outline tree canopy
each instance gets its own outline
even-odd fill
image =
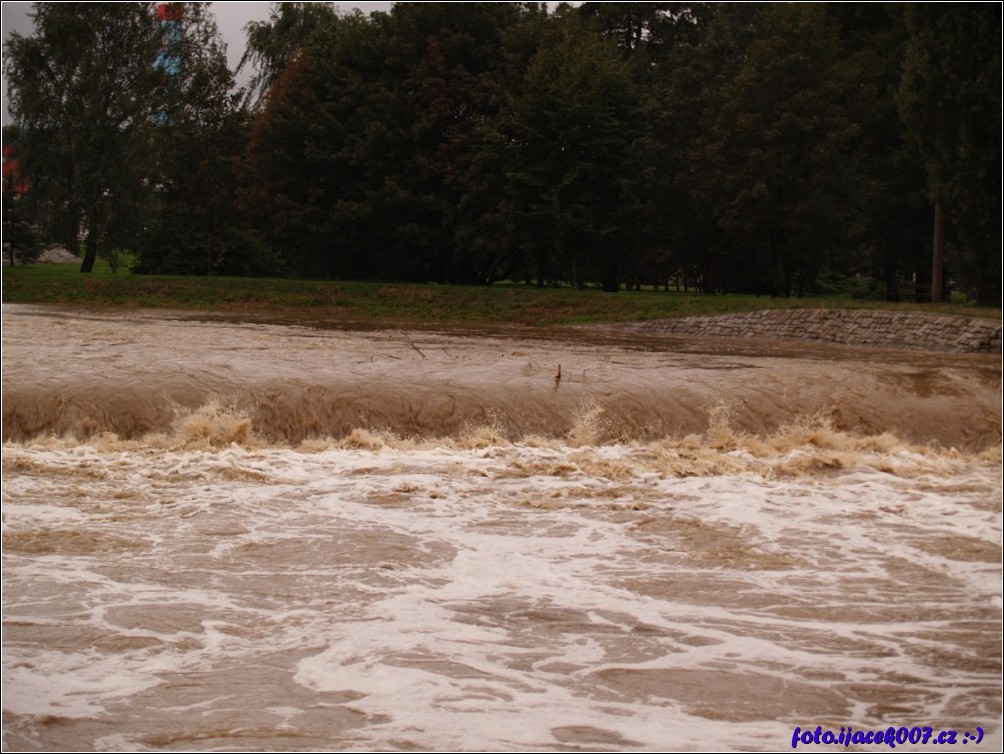
[[[921,4],[907,7],[906,17],[909,38],[904,59],[904,72],[899,91],[899,105],[908,138],[914,143],[925,170],[930,200],[941,203],[954,230],[956,250],[950,261],[961,281],[979,302],[990,304],[1000,301],[1001,295],[1001,80],[1001,8],[991,5],[949,4]]]
[[[141,3],[37,3],[34,8],[35,35],[24,37],[13,33],[3,51],[12,113],[21,129],[21,140],[17,146],[34,195],[46,200],[51,211],[65,216],[60,225],[68,229],[67,238],[75,247],[77,227],[85,228],[86,250],[82,270],[91,270],[100,244],[127,243],[135,216],[127,209],[142,194],[157,91],[164,81],[154,65],[160,45],[159,32],[149,5]]]
[[[395,4],[389,12],[341,14],[328,4],[274,3],[269,20],[249,24],[242,66],[253,74],[247,90],[237,91],[207,5],[176,3],[178,26],[168,33],[151,3],[38,4],[33,36],[13,36],[3,52],[24,169],[35,196],[19,206],[37,208],[49,236],[86,234],[88,267],[99,247],[126,246],[146,272],[263,274],[487,284],[500,279],[616,289],[626,284],[786,296],[829,292],[890,298],[929,295],[932,279],[931,212],[941,205],[947,226],[946,280],[981,303],[1000,302],[1000,9],[976,5],[668,3],[588,3],[549,10],[544,3]]]

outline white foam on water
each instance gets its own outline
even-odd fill
[[[165,740],[196,748],[273,748],[278,740],[336,741],[336,748],[510,749],[617,748],[777,748],[788,745],[794,726],[980,725],[997,742],[1000,581],[1000,474],[993,462],[947,454],[861,454],[852,470],[796,477],[754,473],[684,477],[659,473],[655,449],[638,445],[593,448],[509,446],[470,450],[324,450],[114,451],[4,446],[5,462],[34,463],[34,475],[5,476],[5,617],[4,687],[8,742],[48,739],[25,721],[48,715],[80,722],[78,744],[157,749]],[[84,460],[94,485],[74,493],[63,478]],[[247,733],[253,714],[228,711],[241,697],[265,716]],[[107,720],[116,733],[85,738]],[[181,722],[173,709],[202,709]],[[354,722],[317,713],[339,709]],[[274,689],[260,683],[265,666]]]
[[[1001,480],[999,366],[977,358],[939,357],[938,365],[915,365],[878,353],[760,354],[751,349],[715,354],[683,347],[516,339],[509,333],[356,332],[106,314],[77,316],[4,307],[4,426],[3,467],[3,744],[10,750],[543,750],[788,749],[794,729],[914,727],[986,731],[977,751],[1001,748]]]

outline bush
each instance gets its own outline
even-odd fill
[[[835,272],[821,273],[817,280],[817,292],[823,295],[831,295],[862,300],[886,300],[887,296],[886,284],[870,276],[860,274],[849,276],[845,276]]]

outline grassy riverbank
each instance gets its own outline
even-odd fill
[[[27,267],[3,267],[3,303],[59,304],[95,308],[157,308],[303,320],[334,319],[419,323],[452,322],[545,325],[631,321],[769,309],[816,308],[871,309],[953,314],[1000,319],[1001,309],[986,309],[960,303],[942,304],[891,303],[836,297],[776,299],[746,295],[708,295],[693,293],[625,291],[613,295],[596,290],[544,289],[501,284],[485,287],[214,277],[149,276],[99,269],[89,275],[81,274],[75,265],[38,265]]]

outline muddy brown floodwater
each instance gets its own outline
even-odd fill
[[[573,329],[409,329],[210,320],[158,312],[104,313],[5,305],[3,309],[3,730],[4,750],[771,750],[791,747],[793,730],[905,730],[902,751],[927,749],[908,738],[953,729],[969,751],[1001,747],[1001,372],[999,358],[678,339]]]

